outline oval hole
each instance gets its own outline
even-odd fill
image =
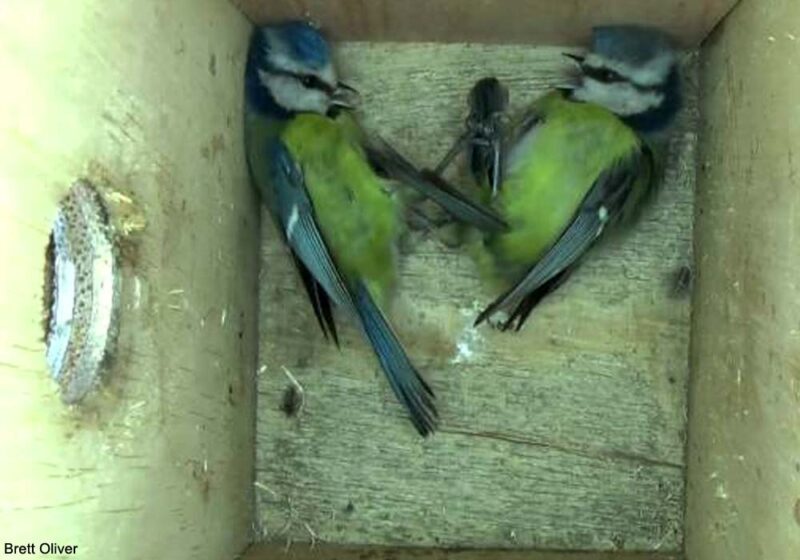
[[[74,184],[59,204],[46,253],[44,306],[46,329],[46,357],[50,373],[59,386],[62,399],[67,404],[78,403],[99,383],[106,360],[116,339],[119,295],[119,270],[113,237],[106,209],[100,196],[90,183],[80,180]]]

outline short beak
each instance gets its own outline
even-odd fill
[[[575,54],[566,52],[562,53],[565,57],[569,58],[579,65],[579,66],[583,64],[585,57],[580,55]]]
[[[571,82],[557,86],[559,90],[568,91],[573,90],[578,88],[581,82],[581,76],[583,69],[583,64],[585,60],[585,56],[568,52],[564,52],[562,55],[572,60],[577,66],[577,74],[568,76]],[[571,72],[567,73],[571,75]]]
[[[335,107],[350,110],[354,110],[359,105],[361,100],[359,92],[354,88],[343,82],[338,82],[336,87],[331,97],[331,105]]]

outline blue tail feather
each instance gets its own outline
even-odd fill
[[[438,422],[438,416],[434,400],[435,396],[432,390],[412,364],[385,317],[374,301],[364,285],[360,284],[355,291],[354,297],[355,307],[360,318],[365,332],[396,396],[409,412],[412,422],[421,435],[426,436],[434,431]]]

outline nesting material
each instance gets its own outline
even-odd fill
[[[413,233],[401,262],[401,285],[391,317],[413,360],[437,393],[442,429],[427,441],[417,437],[356,327],[341,317],[341,351],[323,339],[290,259],[268,217],[264,215],[261,293],[261,339],[256,461],[257,520],[264,540],[292,542],[450,547],[498,547],[585,550],[680,550],[683,535],[684,453],[689,314],[688,290],[675,290],[676,273],[691,264],[696,98],[693,63],[688,63],[687,104],[670,147],[666,183],[633,232],[613,236],[595,249],[569,281],[539,307],[521,333],[499,333],[489,327],[471,328],[476,312],[494,296],[481,285],[469,257],[420,232]],[[493,73],[510,86],[512,112],[560,82],[568,66],[559,49],[516,46],[351,43],[339,46],[343,76],[364,94],[364,125],[383,134],[416,162],[433,167],[463,127],[466,94],[476,79]],[[285,366],[303,388],[302,415],[285,413],[284,392],[295,383],[284,374]],[[465,181],[464,164],[450,178]]]

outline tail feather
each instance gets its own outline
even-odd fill
[[[539,288],[535,290],[522,301],[507,320],[502,326],[501,330],[505,331],[513,327],[516,332],[520,331],[522,327],[535,307],[548,295],[557,289],[568,277],[571,272],[572,268],[567,268],[549,280]]]
[[[332,339],[337,348],[340,346],[330,298],[321,285],[316,281],[311,273],[293,251],[292,256],[306,291],[321,330],[325,339]]]
[[[573,267],[568,267],[551,278],[525,296],[521,300],[510,302],[506,301],[507,292],[496,299],[477,316],[473,326],[478,326],[496,313],[504,309],[509,310],[509,315],[506,320],[501,323],[499,328],[502,332],[513,328],[515,332],[520,330],[536,306],[547,296],[563,284],[572,272]]]
[[[436,429],[438,418],[435,402],[435,396],[432,390],[412,364],[385,317],[363,284],[358,286],[354,295],[355,307],[360,318],[365,332],[396,396],[407,410],[416,429],[423,436],[428,436]]]

